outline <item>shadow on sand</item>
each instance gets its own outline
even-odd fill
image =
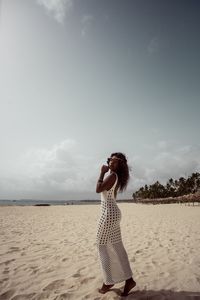
[[[152,290],[136,290],[130,291],[129,295],[125,297],[120,297],[120,298],[121,300],[123,299],[132,300],[130,299],[137,300],[200,300],[200,292],[185,291],[181,291],[165,290],[163,289],[161,290],[156,291]],[[113,289],[109,289],[115,292],[120,296],[121,294],[122,289],[118,289],[114,288]]]

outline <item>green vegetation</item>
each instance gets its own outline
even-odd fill
[[[146,185],[138,190],[132,195],[134,199],[138,198],[147,199],[145,198],[151,199],[162,198],[173,197],[177,197],[189,194],[193,194],[200,190],[200,173],[192,173],[192,175],[187,178],[181,177],[177,180],[175,180],[172,178],[169,179],[165,186],[161,184],[157,181],[151,185]]]

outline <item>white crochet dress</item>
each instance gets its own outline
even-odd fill
[[[100,263],[103,275],[103,282],[108,285],[109,284],[113,284],[124,281],[132,276],[132,270],[131,270],[127,254],[122,242],[120,226],[121,216],[121,212],[116,202],[116,198],[114,196],[114,192],[118,179],[116,172],[116,180],[113,186],[109,191],[105,190],[106,191],[101,192],[101,214],[98,222],[96,240],[99,258],[100,258]]]

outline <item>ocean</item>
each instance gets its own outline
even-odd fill
[[[11,200],[2,200],[4,199],[0,200],[0,206],[26,206],[45,205],[46,204],[51,205],[73,205],[90,204],[96,204],[100,202],[100,200],[39,200],[29,199]]]

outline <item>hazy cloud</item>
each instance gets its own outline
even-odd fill
[[[78,150],[78,143],[74,140],[69,139],[61,142],[61,143],[54,145],[49,149],[34,149],[29,151],[24,158],[24,161],[29,165],[29,169],[31,177],[37,179],[38,182],[43,183],[43,182],[47,183],[51,186],[57,187],[67,191],[68,190],[80,190],[84,187],[89,189],[90,187],[89,181],[91,172],[90,173],[91,158],[79,154],[77,150]]]
[[[162,51],[168,49],[170,46],[170,40],[163,37],[160,37],[156,36],[152,38],[149,42],[147,46],[147,51],[149,55],[152,55],[158,53],[162,50]]]
[[[4,197],[3,194],[13,195],[14,198],[22,198],[26,197],[30,198],[49,199],[77,199],[79,192],[81,197],[81,192],[83,198],[90,194],[91,192],[95,193],[95,184],[99,166],[99,163],[92,158],[79,154],[78,150],[79,146],[75,140],[68,139],[54,145],[49,149],[42,148],[40,149],[32,149],[23,154],[19,160],[16,169],[16,174],[1,178],[1,193],[0,198]]]
[[[72,6],[73,3],[72,0],[37,0],[38,4],[44,7],[48,15],[52,15],[58,23],[63,23],[64,20],[67,12]]]
[[[99,161],[95,158],[80,154],[79,149],[80,146],[78,142],[72,139],[67,139],[49,148],[31,149],[22,155],[15,167],[15,173],[5,175],[0,177],[0,183],[1,199],[7,195],[16,199],[22,198],[43,199],[98,199],[99,195],[95,191],[96,181],[100,170],[100,166],[105,163],[104,158]],[[144,157],[137,155],[129,159],[129,165],[132,166],[131,176],[127,191],[121,195],[119,193],[118,198],[130,198],[133,192],[140,187],[146,184],[151,184],[158,180],[164,185],[170,177],[177,179],[181,176],[188,177],[193,172],[200,171],[200,145],[193,146],[189,145],[179,145],[172,141],[161,140],[147,149],[151,152],[148,157],[152,157],[150,161],[145,161]]]
[[[89,29],[91,26],[93,22],[94,18],[92,15],[84,15],[81,21],[82,25],[82,27],[81,34],[83,38],[87,33],[88,33]]]
[[[200,145],[193,146],[189,145],[181,146],[174,142],[170,141],[162,141],[158,141],[156,145],[151,145],[151,149],[152,153],[152,158],[150,161],[146,161],[142,158],[138,156],[132,160],[133,170],[134,176],[133,189],[138,188],[137,189],[145,184],[151,184],[156,181],[159,180],[162,184],[166,184],[167,180],[172,177],[172,178],[177,179],[182,176],[187,178],[191,173],[200,171]]]
[[[153,38],[152,38],[148,45],[147,50],[149,54],[151,54],[159,52],[160,48],[160,42],[158,38],[159,37],[155,37]]]

